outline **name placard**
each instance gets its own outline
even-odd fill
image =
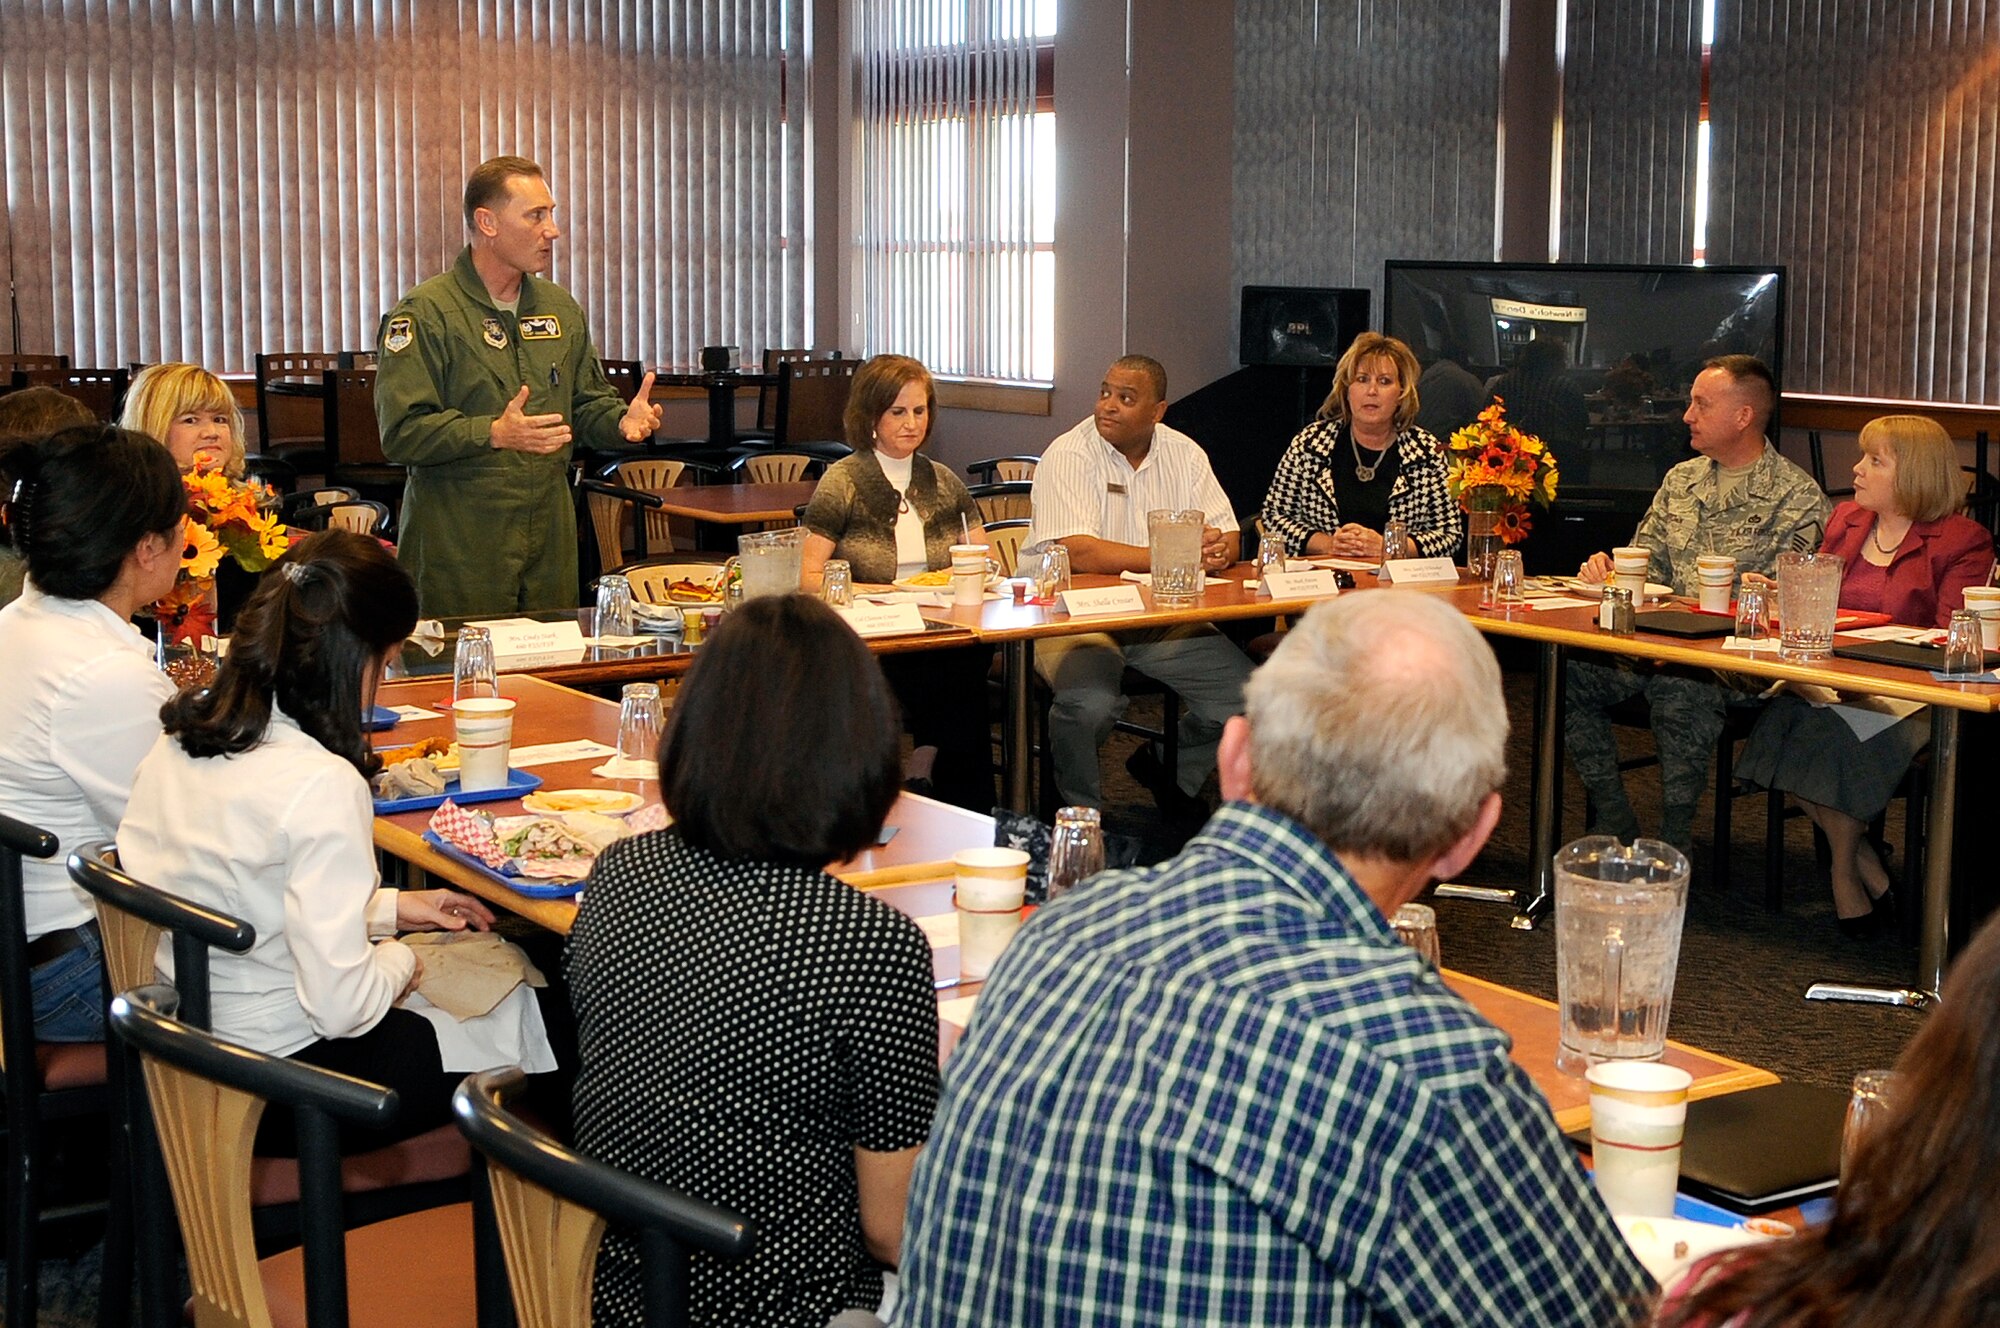
[[[1456,585],[1459,579],[1457,566],[1447,557],[1391,560],[1383,565],[1383,578],[1399,587],[1423,585]]]
[[[838,611],[851,628],[863,638],[916,633],[926,630],[924,620],[916,603],[903,602],[891,604],[859,604]]]
[[[1272,599],[1315,598],[1333,596],[1339,594],[1339,586],[1333,571],[1328,568],[1294,572],[1269,572],[1263,580]]]
[[[1060,592],[1059,598],[1065,611],[1072,617],[1102,616],[1111,614],[1144,612],[1145,606],[1136,585],[1120,584],[1104,587],[1071,589]]]
[[[581,652],[585,647],[582,632],[577,620],[541,622],[525,618],[510,618],[473,623],[488,630],[496,657],[559,655]]]

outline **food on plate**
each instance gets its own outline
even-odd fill
[[[621,815],[638,809],[643,801],[638,794],[614,789],[565,789],[561,790],[539,790],[523,799],[523,808],[531,812],[552,814],[586,812],[609,816]]]
[[[549,879],[574,880],[586,878],[601,847],[561,819],[548,816],[530,815],[494,818],[491,827],[501,849],[517,866],[522,875]]]
[[[669,600],[702,603],[720,603],[723,597],[718,586],[683,577],[672,580],[667,587]]]
[[[951,583],[952,574],[948,568],[921,572],[899,579],[898,584],[921,587],[944,587]]]
[[[414,743],[378,750],[385,767],[416,758],[433,758],[442,755],[451,749],[452,745],[448,740],[438,737],[429,737]]]

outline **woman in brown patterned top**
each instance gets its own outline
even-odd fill
[[[933,380],[921,362],[898,354],[871,358],[855,375],[843,423],[853,454],[830,467],[820,481],[804,516],[803,586],[816,590],[828,558],[847,560],[856,583],[885,583],[950,567],[950,545],[964,542],[987,544],[981,510],[955,473],[920,453],[936,413]],[[985,692],[992,648],[981,646],[880,657],[915,747],[937,749],[929,778],[937,797],[983,812],[994,806]]]

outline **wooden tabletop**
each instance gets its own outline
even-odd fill
[[[669,489],[645,490],[661,500],[663,512],[713,524],[746,524],[770,521],[789,521],[795,519],[796,509],[808,503],[816,487],[816,481],[806,480],[768,484],[744,484],[701,486],[679,486]]]
[[[949,875],[951,856],[961,849],[993,844],[993,819],[906,792],[893,807],[887,822],[897,830],[890,842],[830,868],[833,874],[854,884],[868,886]],[[447,884],[478,896],[558,932],[568,932],[577,906],[570,900],[533,899],[505,887],[486,874],[436,850],[421,838],[432,812],[420,811],[375,818],[375,845]],[[527,675],[502,675],[500,692],[518,701],[513,742],[517,747],[588,738],[613,746],[617,739],[618,705]],[[532,767],[546,788],[613,788],[633,792],[651,803],[659,800],[657,784],[642,780],[608,781],[590,772],[608,758],[601,757]],[[385,685],[378,694],[378,704],[449,708],[449,680],[424,679]],[[374,740],[378,746],[412,742],[428,736],[450,736],[450,719],[445,716],[429,720],[407,720]],[[479,804],[498,815],[520,814],[518,799]]]
[[[1086,589],[1129,584],[1137,590],[1143,607],[1139,610],[1073,618],[1058,605],[1015,604],[1010,595],[977,605],[924,608],[925,617],[973,630],[982,641],[999,642],[1095,632],[1247,619],[1302,612],[1318,601],[1310,599],[1269,599],[1245,587],[1246,578],[1254,579],[1254,566],[1241,563],[1210,575],[1221,583],[1207,587],[1189,604],[1157,605],[1149,588],[1111,575],[1079,573],[1072,577],[1073,588]]]

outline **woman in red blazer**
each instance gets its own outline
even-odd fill
[[[1872,420],[1860,434],[1861,457],[1854,469],[1854,498],[1833,510],[1821,550],[1843,557],[1841,608],[1886,613],[1899,624],[1944,628],[1954,610],[1963,608],[1965,587],[1988,583],[1996,553],[1989,531],[1960,513],[1966,490],[1955,449],[1942,427],[1926,417],[1903,415]],[[1842,930],[1856,936],[1871,932],[1878,904],[1891,886],[1884,864],[1865,834],[1867,823],[1882,810],[1928,735],[1928,719],[1919,709],[1863,742],[1839,710],[1783,695],[1767,708],[1746,745],[1739,770],[1746,779],[1793,793],[1832,846],[1832,889]]]

